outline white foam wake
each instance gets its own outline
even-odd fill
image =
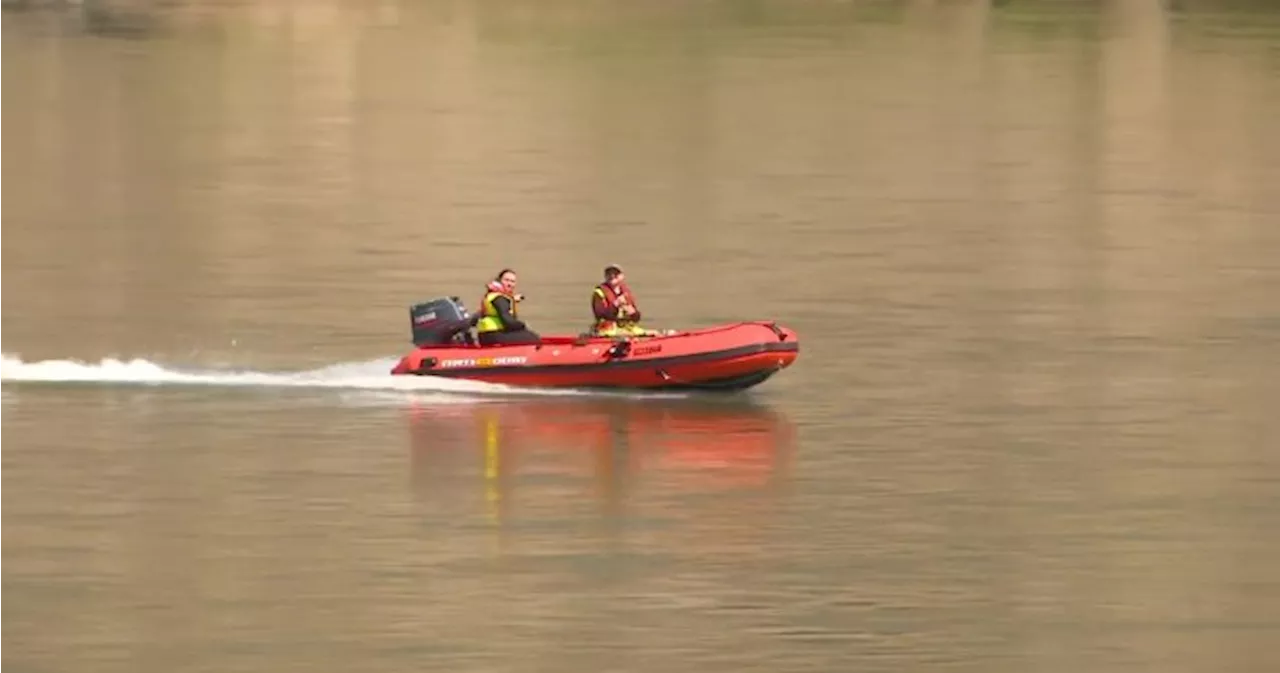
[[[318,369],[294,372],[280,372],[177,368],[165,366],[143,359],[124,360],[109,358],[93,363],[71,360],[50,360],[25,363],[20,357],[3,354],[0,363],[0,379],[5,381],[105,383],[158,385],[165,384],[351,389],[381,391],[417,391],[469,395],[581,395],[587,392],[563,390],[539,390],[479,382],[416,376],[393,376],[389,373],[396,361],[391,359],[336,364]]]

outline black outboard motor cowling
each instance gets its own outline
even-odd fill
[[[473,343],[469,330],[475,320],[468,313],[457,296],[435,299],[413,306],[409,309],[413,342],[417,347],[447,345],[461,343]]]

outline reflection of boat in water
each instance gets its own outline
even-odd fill
[[[509,402],[414,407],[409,413],[415,484],[420,491],[437,492],[461,487],[468,490],[483,483],[491,501],[513,490],[515,480],[561,481],[558,493],[565,494],[562,477],[587,477],[595,484],[590,489],[612,500],[637,479],[662,482],[682,490],[709,491],[731,488],[767,487],[786,466],[794,443],[794,427],[784,414],[753,402],[702,399],[642,400],[623,398],[552,398]]]

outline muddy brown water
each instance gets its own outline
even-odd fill
[[[1280,227],[1280,13],[1263,3],[981,2],[321,2],[5,4],[3,20],[3,530],[4,666],[15,671],[1096,671],[1264,671],[1280,669],[1280,457]],[[527,319],[545,334],[583,329],[591,286],[608,262],[622,263],[653,326],[681,327],[777,318],[802,335],[799,363],[749,394],[720,400],[526,394],[420,381],[391,384],[384,373],[407,346],[409,303],[451,293],[474,305],[488,276],[507,265],[520,272]]]

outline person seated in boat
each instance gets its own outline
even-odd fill
[[[517,276],[512,269],[503,269],[486,287],[486,292],[480,303],[476,325],[478,339],[480,346],[537,344],[541,342],[540,335],[528,329],[525,323],[518,318],[518,304],[524,297],[516,292]]]
[[[626,281],[625,275],[621,267],[613,263],[605,268],[603,281],[592,290],[592,308],[594,319],[591,334],[597,336],[652,336],[659,333],[644,329],[640,326],[641,314],[634,297]]]

